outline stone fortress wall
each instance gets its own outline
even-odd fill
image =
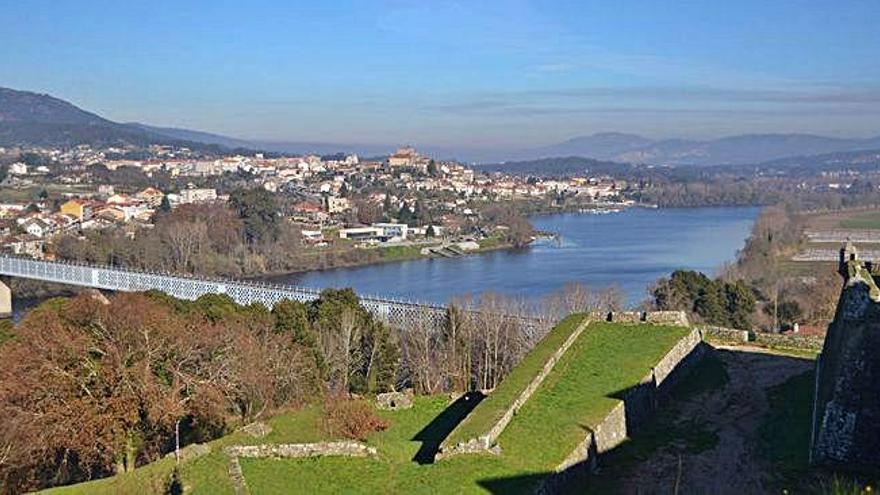
[[[611,312],[595,312],[591,313],[591,318],[595,321],[602,321],[624,323],[646,323],[658,325],[685,326],[690,326],[686,312],[682,311],[613,311]]]
[[[690,333],[679,341],[652,369],[639,383],[625,392],[620,403],[612,409],[606,417],[589,431],[584,439],[556,469],[555,473],[547,478],[538,489],[538,493],[558,493],[574,478],[595,470],[602,454],[618,446],[653,417],[659,404],[679,377],[703,357],[706,351],[701,330],[694,328]]]
[[[375,456],[377,452],[375,448],[356,441],[336,441],[334,442],[327,442],[292,444],[270,444],[248,445],[237,445],[225,447],[223,452],[232,457],[257,458],[297,458],[327,456],[362,457]]]
[[[851,244],[840,251],[839,270],[845,280],[834,319],[829,327],[822,351],[816,363],[816,381],[810,454],[811,462],[851,470],[876,471],[880,463],[880,369],[880,291],[874,279],[872,263],[859,260],[859,254]]]
[[[519,410],[534,393],[553,369],[556,363],[578,338],[583,330],[592,322],[603,321],[638,324],[645,323],[660,325],[683,326],[690,326],[685,312],[681,311],[651,311],[649,312],[594,312],[589,315],[549,359],[541,370],[493,426],[486,433],[455,445],[441,447],[436,458],[441,459],[458,455],[493,451],[496,447],[496,443],[498,438]]]
[[[497,422],[484,434],[472,439],[447,447],[442,447],[436,456],[438,460],[456,455],[491,451],[495,446],[498,438],[519,410],[540,386],[558,361],[577,339],[586,327],[592,322],[592,318],[587,317],[580,323],[578,327],[549,358],[541,370],[520,394]]]

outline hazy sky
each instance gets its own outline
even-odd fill
[[[251,138],[340,142],[432,144],[477,147],[541,145],[599,131],[637,132],[654,137],[706,137],[749,132],[809,132],[842,136],[880,135],[880,0],[851,1],[713,0],[687,2],[602,0],[480,2],[402,1],[176,1],[0,0],[0,86],[51,93],[112,119],[192,128]]]

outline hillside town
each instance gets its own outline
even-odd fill
[[[436,161],[409,146],[399,148],[387,157],[363,159],[354,154],[283,156],[260,153],[213,155],[170,146],[153,145],[146,149],[114,148],[95,149],[85,144],[68,149],[0,149],[7,165],[0,208],[0,232],[4,252],[52,260],[57,252],[53,245],[62,236],[82,236],[90,231],[120,229],[134,239],[142,229],[152,229],[157,213],[174,211],[185,205],[226,204],[233,189],[260,188],[280,199],[278,215],[298,230],[301,247],[318,249],[343,242],[361,248],[389,246],[428,246],[421,255],[456,255],[490,245],[529,243],[529,238],[512,238],[507,231],[511,228],[484,211],[499,205],[526,202],[557,208],[576,203],[579,207],[608,208],[632,204],[620,195],[627,183],[605,176],[558,179],[535,179],[501,173],[484,173],[454,161]],[[452,251],[432,249],[431,245],[452,246]]]

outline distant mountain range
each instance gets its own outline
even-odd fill
[[[623,162],[605,161],[575,156],[543,158],[476,165],[478,169],[489,172],[499,172],[540,177],[567,177],[581,175],[595,175],[610,174],[624,177],[638,170],[643,173],[648,169],[672,171],[676,177],[694,177],[709,172],[734,175],[767,174],[774,175],[781,173],[796,175],[811,176],[824,171],[851,169],[880,169],[880,148],[867,150],[847,151],[789,157],[752,164],[740,164],[718,165],[710,167],[700,165],[648,166]]]
[[[525,150],[515,154],[515,159],[522,160],[554,156],[562,157],[575,156],[590,157],[595,159],[634,163],[682,165],[700,165],[753,164],[790,157],[798,157],[839,152],[880,149],[880,136],[866,139],[853,139],[835,138],[804,134],[758,134],[740,135],[709,140],[687,140],[679,139],[653,140],[639,135],[618,133],[600,133],[587,136],[574,138],[555,145]]]
[[[863,150],[880,149],[880,136],[866,139],[835,138],[804,134],[749,134],[706,140],[667,139],[657,140],[633,134],[610,132],[573,138],[554,145],[517,150],[459,148],[419,145],[420,149],[432,156],[443,159],[455,158],[467,162],[498,163],[509,161],[529,161],[551,157],[577,157],[608,161],[665,165],[724,165],[753,164],[796,157]],[[0,88],[0,146],[22,145],[43,146],[71,146],[76,144],[145,146],[151,144],[176,144],[198,149],[247,149],[273,152],[330,154],[348,152],[369,156],[386,155],[395,148],[395,144],[371,144],[292,141],[284,142],[243,139],[187,129],[154,126],[138,123],[118,123],[81,109],[66,101],[44,94]]]
[[[533,160],[511,161],[502,163],[474,165],[477,169],[487,172],[500,172],[517,175],[525,175],[539,177],[562,177],[579,176],[587,174],[594,175],[610,174],[611,175],[629,172],[636,166],[626,163],[599,160],[576,156],[567,156],[565,157],[537,158]]]

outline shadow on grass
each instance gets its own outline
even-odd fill
[[[551,473],[537,473],[508,477],[482,480],[478,481],[480,487],[493,494],[532,494]]]
[[[421,441],[422,445],[412,460],[419,464],[432,464],[442,442],[453,430],[486,396],[480,392],[467,392],[446,408],[427,425],[414,436],[412,440]]]
[[[630,438],[614,448],[597,455],[594,436],[590,460],[576,464],[561,472],[532,473],[503,478],[480,480],[479,485],[493,494],[531,493],[541,486],[546,493],[613,493],[621,491],[623,480],[633,480],[635,467],[657,455],[663,448],[671,448],[683,456],[697,456],[716,447],[719,442],[717,431],[720,426],[679,417],[678,404],[691,400],[700,400],[703,394],[724,389],[730,380],[740,378],[729,376],[722,357],[731,351],[714,349],[702,343],[698,355],[688,357],[693,360],[692,366],[676,369],[655,392],[653,382],[639,384],[609,395],[623,401],[625,405],[626,433]],[[766,442],[766,423],[775,421],[792,423],[784,434],[771,435],[770,442],[790,453],[796,449],[798,455],[805,455],[810,433],[811,389],[793,391],[800,401],[795,411],[785,411],[777,417],[771,414],[765,420],[765,425],[753,434]],[[648,485],[636,488],[643,493],[673,492],[673,484],[665,488],[663,480],[644,480]],[[753,360],[781,363],[804,360],[797,358],[766,354],[751,354]],[[808,373],[806,378],[795,376],[787,387],[804,388],[797,382],[810,379]],[[581,425],[585,438],[592,431],[588,426]],[[775,454],[768,460],[778,462],[782,456]]]

